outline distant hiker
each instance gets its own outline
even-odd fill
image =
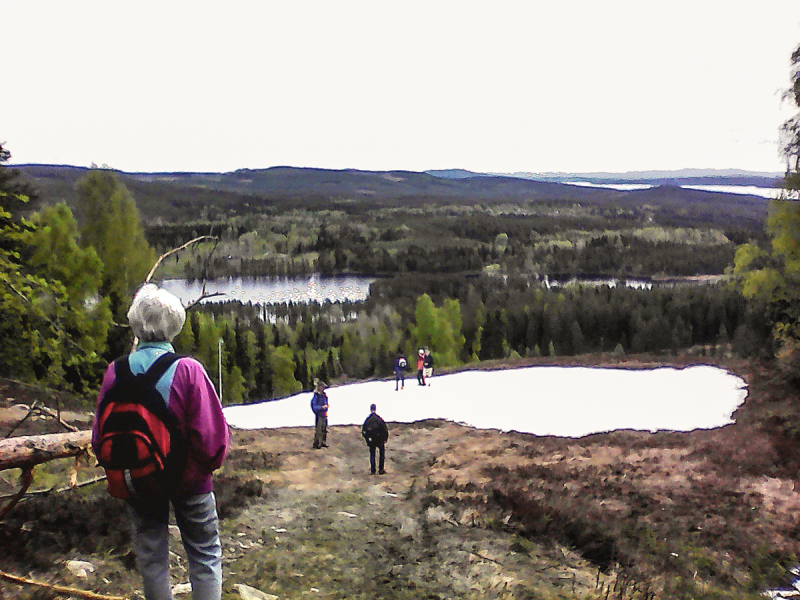
[[[408,364],[406,358],[399,353],[394,364],[394,370],[396,385],[396,392],[400,389],[404,389],[404,384],[405,372]]]
[[[328,422],[327,414],[328,408],[328,398],[325,390],[325,386],[324,382],[319,381],[317,385],[311,401],[311,408],[315,416],[315,435],[313,445],[313,449],[327,448],[328,446],[326,442]]]
[[[376,412],[376,405],[372,404],[370,407],[371,414],[366,419],[362,427],[362,434],[370,450],[370,472],[373,476],[376,472],[375,455],[376,447],[379,451],[379,458],[378,473],[381,475],[385,474],[385,444],[388,439],[388,428],[385,422]]]
[[[430,379],[433,374],[433,370],[434,360],[432,355],[429,349],[425,349],[424,357],[423,361],[424,373],[424,380],[430,387]]]
[[[220,600],[222,584],[222,550],[218,530],[218,518],[211,474],[221,466],[229,445],[230,435],[217,394],[203,366],[193,358],[175,356],[171,341],[181,330],[185,321],[185,312],[178,298],[152,284],[146,284],[135,296],[126,316],[139,343],[135,351],[109,365],[100,389],[92,437],[93,450],[106,471],[109,493],[127,500],[134,530],[133,546],[146,600],[168,600],[172,598],[169,569],[169,507],[171,503],[187,556],[193,599]]]
[[[417,363],[417,378],[419,386],[425,386],[424,373],[424,350],[420,348],[418,352]]]

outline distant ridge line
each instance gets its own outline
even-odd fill
[[[83,166],[64,164],[30,163],[8,164],[8,168],[34,168],[38,167],[63,168],[81,170],[105,170],[130,175],[199,175],[203,176],[222,175],[230,175],[240,173],[264,173],[272,171],[388,174],[396,173],[425,174],[444,179],[462,179],[482,177],[500,177],[557,182],[586,180],[629,182],[677,179],[716,178],[757,178],[783,180],[783,173],[752,171],[741,169],[707,169],[687,168],[675,170],[658,170],[615,172],[540,172],[528,171],[506,172],[477,172],[459,168],[417,171],[405,169],[375,170],[352,168],[337,169],[320,167],[300,167],[288,165],[277,165],[261,168],[244,167],[230,171],[180,171],[176,170],[154,171],[126,171],[108,166]]]

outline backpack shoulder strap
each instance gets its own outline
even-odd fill
[[[146,381],[151,385],[155,387],[158,382],[161,378],[172,365],[183,356],[175,354],[171,352],[167,352],[156,359],[144,374]]]
[[[114,371],[115,379],[114,383],[103,398],[97,408],[96,412],[99,416],[109,403],[114,394],[114,391],[120,388],[120,384],[126,381],[133,379],[134,376],[130,368],[128,354],[118,358],[114,362]]]
[[[115,379],[118,380],[125,379],[133,376],[130,366],[128,355],[124,355],[114,361],[114,369]]]

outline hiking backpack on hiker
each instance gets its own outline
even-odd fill
[[[126,355],[114,362],[115,381],[103,398],[97,410],[98,437],[97,448],[97,460],[106,471],[109,493],[114,497],[128,499],[135,497],[168,495],[178,483],[186,460],[186,448],[175,417],[169,410],[164,399],[155,386],[170,367],[181,357],[169,352],[159,357],[144,374],[133,375]]]
[[[376,415],[371,415],[366,421],[363,427],[363,435],[367,443],[378,444],[386,442],[384,430],[385,425],[382,419]]]

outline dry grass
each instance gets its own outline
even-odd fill
[[[236,597],[235,585],[244,583],[283,598],[633,598],[747,598],[785,578],[785,568],[798,556],[800,495],[793,487],[800,452],[785,429],[771,430],[774,415],[792,415],[795,392],[766,372],[740,364],[735,366],[750,384],[750,396],[731,427],[683,434],[622,431],[573,439],[479,430],[439,421],[392,425],[387,452],[387,477],[368,475],[368,454],[356,427],[332,427],[327,451],[311,450],[312,428],[236,432],[230,457],[216,480],[225,558],[225,597]],[[0,527],[0,547],[22,547],[21,552],[0,554],[0,568],[106,593],[133,593],[137,586],[125,520],[119,518],[120,505],[96,488],[23,502]],[[85,559],[99,566],[86,580],[78,581],[62,567],[65,558]],[[176,582],[186,582],[185,558],[176,542],[172,568]],[[13,588],[4,598],[34,598],[33,592]]]

